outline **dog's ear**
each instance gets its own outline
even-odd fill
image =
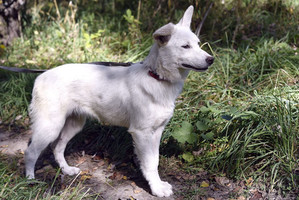
[[[187,10],[185,12],[183,16],[179,22],[178,25],[184,26],[186,27],[190,27],[192,19],[192,15],[193,15],[194,8],[193,6],[189,6]]]
[[[173,32],[174,28],[174,24],[170,23],[168,24],[167,24],[163,26],[154,32],[153,35],[154,39],[157,41],[160,46],[166,45],[169,40],[170,40],[172,32]]]

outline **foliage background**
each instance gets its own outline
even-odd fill
[[[299,58],[298,53],[299,25],[299,0],[216,0],[212,1],[202,0],[174,1],[170,0],[148,1],[135,0],[131,1],[118,0],[37,1],[37,0],[28,1],[22,15],[23,35],[10,46],[1,46],[1,65],[48,69],[65,63],[102,61],[135,62],[145,58],[153,41],[151,35],[155,29],[171,21],[176,23],[190,3],[195,6],[192,27],[192,31],[196,29],[212,2],[213,4],[201,31],[202,48],[214,55],[216,59],[211,69],[206,73],[190,73],[182,94],[177,101],[175,113],[164,134],[161,143],[161,153],[167,157],[173,156],[182,161],[187,169],[195,170],[199,168],[209,169],[215,173],[224,173],[228,176],[236,178],[252,177],[266,185],[269,191],[275,189],[282,194],[286,191],[298,191],[298,179],[299,87]],[[7,126],[28,126],[27,108],[31,98],[31,90],[36,75],[18,74],[0,71],[0,122]],[[84,129],[93,132],[98,130],[94,124]],[[111,149],[118,149],[111,144]]]

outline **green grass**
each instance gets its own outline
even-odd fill
[[[191,72],[186,82],[182,95],[178,98],[174,115],[166,129],[162,138],[161,153],[166,156],[176,156],[188,167],[209,169],[211,172],[224,173],[228,176],[240,179],[246,179],[250,177],[263,177],[262,183],[270,190],[274,188],[280,191],[294,191],[298,186],[298,176],[295,171],[298,170],[299,112],[299,70],[298,65],[299,61],[296,34],[292,29],[281,38],[269,37],[270,33],[263,37],[253,37],[249,40],[231,42],[233,29],[222,31],[224,40],[202,44],[203,48],[215,56],[215,62],[208,72],[202,73]],[[32,14],[32,22],[24,31],[24,39],[19,39],[10,47],[1,50],[1,62],[7,66],[13,66],[48,69],[64,63],[102,61],[136,62],[142,60],[146,56],[153,41],[149,31],[143,31],[144,24],[140,25],[137,19],[128,12],[116,13],[117,17],[85,12],[76,13],[81,17],[75,20],[65,13],[61,13],[61,19],[55,18],[49,21],[50,14],[42,16],[38,10]],[[2,124],[28,126],[28,117],[27,110],[31,97],[31,90],[36,75],[9,73],[0,70],[0,120]],[[130,137],[125,136],[125,130],[98,126],[91,122],[85,127],[84,131],[93,133],[98,131],[107,133],[92,139],[89,148],[93,151],[100,149],[107,151],[115,159],[121,159],[126,152],[131,150]],[[5,178],[0,184],[0,195],[6,194],[5,198],[10,199],[14,193],[10,189],[9,185],[17,187],[20,194],[34,197],[48,194],[49,183],[40,183],[44,186],[38,190],[34,187],[29,189],[19,174],[11,172],[13,167],[7,166],[0,161],[0,170]],[[66,191],[62,190],[54,194],[53,199],[58,198],[62,195],[84,195],[85,189],[79,185]],[[256,16],[267,18],[268,25],[277,18],[269,11]],[[286,19],[290,21],[289,25],[295,24],[295,17],[288,10]],[[189,137],[189,141],[178,140],[174,133],[184,134]],[[75,140],[68,148],[78,146]],[[247,28],[256,24],[245,24]],[[281,14],[278,24],[285,15]],[[110,142],[103,143],[104,139]],[[276,25],[282,26],[284,22]],[[126,146],[126,151],[121,151]],[[51,195],[46,197],[52,199]],[[123,15],[127,17],[126,21]]]
[[[190,165],[198,165],[218,171],[225,172],[228,176],[241,178],[261,175],[265,176],[264,182],[270,188],[285,190],[298,187],[295,171],[298,166],[299,116],[299,93],[298,83],[299,73],[297,63],[299,63],[298,50],[293,48],[285,42],[286,38],[277,41],[261,39],[253,45],[243,49],[215,48],[214,53],[216,57],[215,63],[208,73],[191,73],[185,85],[184,90],[180,98],[173,118],[164,135],[162,146],[169,156],[171,151]],[[191,134],[196,134],[194,141],[181,144],[179,139],[176,143],[171,136],[178,137],[174,134],[178,130],[183,131],[186,139]],[[187,129],[180,126],[186,122],[192,125],[194,129]],[[202,151],[201,155],[194,155],[194,151]]]
[[[28,180],[23,177],[19,167],[19,158],[16,157],[12,158],[8,158],[4,155],[0,155],[0,177],[1,175],[0,184],[0,199],[22,200],[33,199],[43,199],[47,200],[64,199],[73,199],[77,200],[86,199],[96,199],[97,195],[92,193],[89,189],[84,187],[81,182],[77,180],[78,176],[72,179],[67,179],[62,182],[59,177],[60,170],[58,170],[55,178],[51,181],[48,180],[47,182],[34,180]],[[63,187],[65,189],[60,189]]]
[[[34,80],[36,76],[35,75],[8,73],[1,71],[0,74],[0,85],[1,83],[0,91],[1,95],[0,108],[0,120],[9,123],[14,123],[16,118],[19,116],[21,116],[22,121],[28,119],[27,113],[27,109],[31,98],[31,92],[33,85]]]

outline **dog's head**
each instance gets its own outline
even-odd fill
[[[185,12],[181,20],[176,25],[171,23],[165,25],[154,32],[153,36],[156,41],[158,45],[158,56],[160,64],[159,65],[163,68],[163,70],[175,72],[175,69],[180,72],[181,76],[186,71],[192,70],[197,71],[203,71],[207,70],[209,66],[214,62],[214,58],[206,52],[200,48],[199,44],[199,40],[197,36],[191,31],[190,26],[194,9],[191,5]],[[157,68],[157,72],[161,70],[162,69]]]

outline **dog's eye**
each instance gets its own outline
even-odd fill
[[[183,45],[182,48],[187,49],[191,48],[191,46],[187,44],[185,45]]]

